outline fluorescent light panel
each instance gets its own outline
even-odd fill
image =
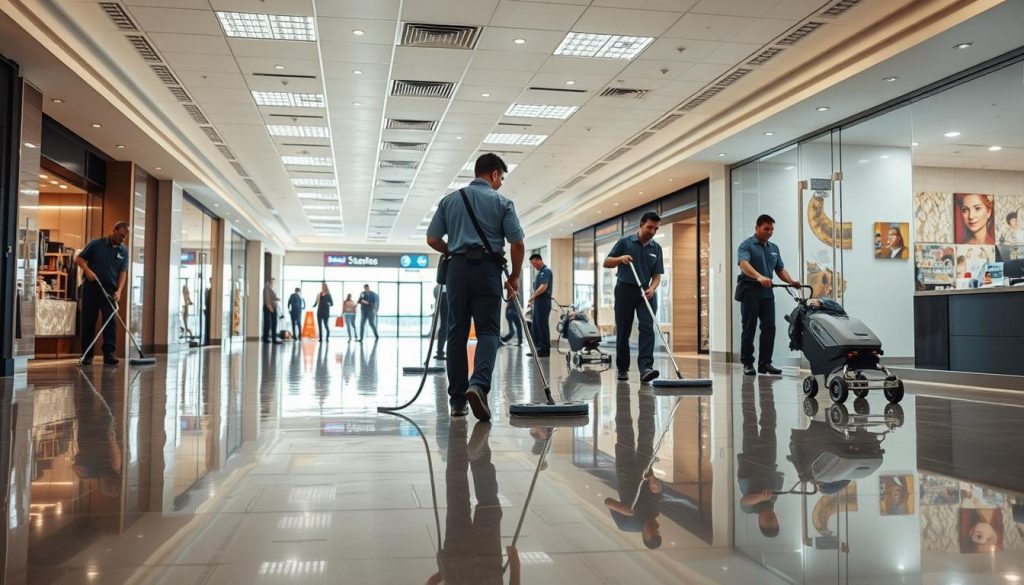
[[[297,195],[300,199],[321,200],[327,200],[338,201],[338,194],[334,192],[298,192]]]
[[[340,219],[337,215],[306,215],[312,221],[324,221],[333,222]]]
[[[555,51],[554,55],[594,58],[621,59],[632,60],[638,55],[654,40],[650,37],[645,37],[569,32]]]
[[[303,41],[316,41],[316,36],[313,18],[308,16],[275,15],[267,14],[217,11],[217,14],[225,33],[229,37],[257,39]]]
[[[329,132],[327,127],[317,126],[272,125],[267,126],[268,131],[272,136],[291,137],[314,138],[329,138]]]
[[[475,169],[475,160],[469,162],[464,166],[462,170],[468,172],[473,172]],[[508,163],[507,165],[509,174],[517,168],[518,163]]]
[[[252,95],[258,106],[285,107],[321,108],[325,107],[323,95],[314,93],[300,93],[265,91],[251,91]]]
[[[291,181],[294,186],[299,187],[330,188],[336,187],[336,181],[333,179],[309,178],[293,178]]]
[[[340,209],[338,205],[322,204],[318,204],[315,202],[312,204],[307,204],[303,203],[303,207],[305,211],[336,210]]]
[[[548,137],[547,135],[529,134],[497,133],[491,133],[484,139],[483,143],[529,146],[535,146],[539,145]]]
[[[310,166],[316,166],[329,167],[333,166],[333,162],[331,158],[327,157],[305,156],[286,156],[281,157],[284,164],[287,165]]]
[[[505,116],[514,117],[539,118],[552,119],[567,119],[579,109],[577,106],[564,106],[542,105],[520,104],[512,104],[505,113]]]

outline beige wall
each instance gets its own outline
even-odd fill
[[[914,192],[972,192],[988,194],[1017,195],[1024,195],[1024,172],[982,169],[942,168],[938,167],[913,166],[912,179]]]

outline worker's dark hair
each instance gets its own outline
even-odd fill
[[[113,227],[113,232],[122,228],[126,229],[130,229],[130,223],[127,221],[122,220],[117,222],[116,222]]]
[[[493,153],[486,153],[477,158],[475,163],[474,172],[477,177],[487,176],[496,171],[507,173],[508,169],[504,161],[497,155]]]
[[[642,225],[649,221],[660,222],[661,220],[660,215],[652,211],[648,211],[643,214],[640,221],[640,225]]]
[[[758,216],[756,222],[756,226],[759,227],[767,223],[775,225],[775,219],[770,216],[766,214],[762,214]]]
[[[531,261],[535,259],[542,260],[542,256],[536,252],[529,257],[530,262]]]

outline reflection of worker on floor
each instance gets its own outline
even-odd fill
[[[742,451],[737,457],[737,478],[742,497],[740,501],[741,509],[746,513],[757,514],[760,531],[765,537],[776,537],[779,533],[779,521],[774,508],[776,497],[772,492],[782,490],[783,474],[778,471],[777,461],[776,414],[770,379],[758,379],[759,402],[761,411],[760,429],[755,402],[754,378],[745,377],[741,388],[742,402]]]
[[[449,585],[503,585],[503,560],[501,550],[501,528],[502,510],[498,497],[498,487],[488,439],[491,425],[485,422],[476,424],[468,444],[466,418],[451,420],[448,432],[446,483],[447,512],[444,544],[438,556],[439,570],[427,580],[427,585],[436,585],[443,582]],[[519,585],[519,558],[514,548],[509,547],[511,585]],[[471,471],[477,504],[475,511],[471,508],[468,471]]]
[[[607,498],[604,502],[620,530],[631,532],[640,532],[646,548],[655,549],[661,546],[662,540],[658,520],[662,496],[662,483],[654,476],[651,466],[654,459],[655,417],[655,397],[648,391],[641,391],[638,395],[639,409],[638,422],[638,435],[634,435],[634,430],[630,404],[631,390],[628,383],[620,383],[617,390],[615,463],[619,499]]]
[[[74,400],[77,423],[76,439],[77,451],[73,463],[73,470],[76,476],[90,484],[96,484],[101,495],[111,498],[117,498],[121,493],[122,452],[116,438],[115,420],[107,401],[97,391],[87,384],[82,384],[75,389]],[[104,376],[101,382],[101,387],[108,388],[113,384],[112,376]]]

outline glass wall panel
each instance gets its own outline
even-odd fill
[[[603,336],[615,336],[614,303],[614,289],[616,281],[616,270],[603,269],[602,263],[608,256],[617,241],[622,237],[621,222],[620,218],[615,219],[598,225],[595,232],[595,262],[597,267],[597,303],[596,322]]]
[[[595,270],[594,231],[592,227],[574,234],[573,273],[573,305],[579,310],[585,312],[589,318],[594,319]]]
[[[245,333],[245,303],[247,295],[246,286],[246,254],[247,240],[237,232],[232,232],[230,258],[231,299],[230,336],[244,339]]]

